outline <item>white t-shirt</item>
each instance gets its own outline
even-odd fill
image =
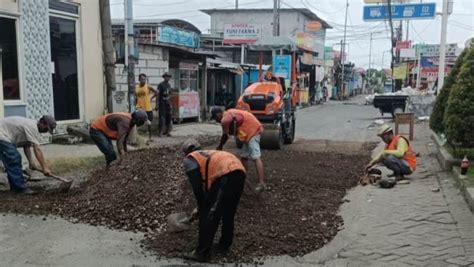
[[[17,146],[22,146],[28,144],[35,144],[39,145],[40,143],[41,136],[38,130],[37,121],[23,117],[15,116],[0,119],[0,141],[3,141],[15,144]]]

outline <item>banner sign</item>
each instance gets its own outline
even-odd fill
[[[414,49],[400,49],[400,57],[405,58],[410,58],[412,59],[416,57],[416,50]]]
[[[277,77],[280,77],[285,79],[289,79],[291,75],[291,56],[289,55],[275,55],[273,59],[273,75]]]
[[[407,49],[411,47],[411,41],[397,41],[396,43],[396,47],[397,51],[401,49]]]
[[[296,43],[299,48],[309,51],[313,51],[314,47],[314,39],[313,35],[306,33],[302,32],[298,32],[297,34],[296,32]]]
[[[394,79],[405,79],[407,75],[407,64],[405,63],[400,63],[399,65],[394,67],[393,70],[393,75]]]
[[[238,23],[234,24],[224,24],[224,44],[250,44],[256,42],[261,36],[261,25],[242,23]]]
[[[161,25],[159,28],[159,33],[157,36],[157,41],[167,43],[194,48],[199,48],[199,35],[194,32],[182,30],[171,26]]]
[[[392,20],[403,20],[408,19],[412,20],[421,19],[434,19],[436,15],[436,3],[421,3],[417,4],[407,4],[391,5],[391,14]],[[363,21],[373,21],[388,20],[389,18],[388,5],[371,5],[363,7]]]

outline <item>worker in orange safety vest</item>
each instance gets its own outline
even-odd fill
[[[220,223],[222,220],[222,231],[218,247],[218,253],[226,254],[233,242],[234,230],[234,218],[244,186],[246,176],[244,167],[239,159],[229,152],[214,150],[201,150],[201,146],[199,142],[193,139],[188,139],[183,143],[182,150],[185,156],[183,163],[185,172],[190,182],[197,202],[199,221],[199,239],[196,249],[189,253],[183,255],[184,258],[200,262],[205,262],[209,260],[211,247],[217,230]]]
[[[224,145],[227,142],[229,134],[235,136],[239,154],[243,165],[247,170],[247,161],[250,160],[254,161],[258,177],[259,183],[255,189],[258,192],[264,191],[267,188],[266,185],[263,163],[261,159],[260,142],[260,136],[263,131],[263,126],[253,114],[247,111],[236,109],[231,109],[224,111],[218,107],[214,107],[211,111],[212,119],[216,120],[217,122],[221,124],[223,132],[217,150],[222,150]]]
[[[127,153],[127,147],[126,145],[130,130],[135,126],[139,127],[147,122],[147,114],[142,110],[136,110],[133,114],[120,112],[110,113],[99,117],[94,120],[90,127],[90,137],[96,144],[99,149],[105,156],[107,166],[109,166],[117,157],[113,146],[111,140],[117,140],[117,149],[120,155]]]
[[[366,166],[366,170],[371,169],[375,164],[381,163],[394,172],[388,177],[395,177],[397,181],[405,179],[405,175],[408,175],[414,172],[417,164],[416,155],[412,148],[412,147],[407,138],[399,135],[394,135],[393,129],[388,125],[383,125],[378,131],[377,135],[382,138],[386,145],[383,151],[377,156]]]

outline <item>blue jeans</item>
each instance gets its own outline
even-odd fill
[[[11,191],[24,191],[27,187],[26,182],[23,176],[22,164],[22,158],[15,145],[11,143],[3,141],[0,141],[0,157],[6,170],[8,179],[10,186]]]
[[[91,128],[90,129],[90,136],[91,138],[96,144],[99,149],[105,156],[106,162],[108,166],[112,161],[117,160],[117,156],[114,149],[111,139],[106,136],[105,134],[98,130]]]
[[[395,175],[399,176],[404,175],[408,175],[412,173],[410,167],[406,161],[402,159],[396,157],[392,155],[388,155],[384,157],[384,159],[383,164],[389,169],[393,171]]]

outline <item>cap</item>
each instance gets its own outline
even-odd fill
[[[201,147],[200,143],[195,139],[191,139],[193,138],[185,140],[182,146],[182,152],[186,155],[196,150],[199,150]]]
[[[49,115],[45,115],[41,117],[40,122],[41,122],[47,125],[49,133],[52,134],[53,134],[54,130],[55,129],[57,124],[55,118]]]
[[[172,75],[167,72],[166,72],[162,75],[163,79],[165,77],[172,77]]]
[[[148,119],[146,112],[142,110],[137,110],[132,113],[132,117],[136,122],[137,125],[140,126],[144,124]]]
[[[386,124],[383,125],[378,129],[377,135],[380,136],[384,135],[384,134],[394,130],[390,126]]]
[[[218,114],[224,113],[223,112],[223,110],[219,107],[213,107],[211,110],[211,120],[216,120]]]

